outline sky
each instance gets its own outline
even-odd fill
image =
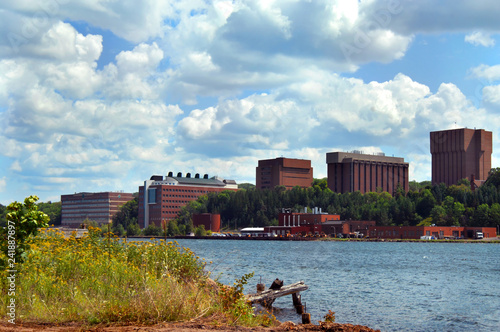
[[[315,178],[327,177],[326,152],[360,150],[367,154],[383,152],[388,156],[403,157],[410,166],[410,180],[422,181],[431,179],[430,131],[465,127],[493,131],[492,167],[499,167],[500,155],[495,148],[499,138],[500,113],[500,5],[497,0],[366,0],[213,1],[101,0],[18,0],[0,3],[0,203],[5,204],[35,194],[43,201],[59,201],[62,194],[107,191],[137,192],[140,185],[153,174],[166,175],[169,171],[215,175],[241,183],[255,183],[255,169],[259,160],[279,157],[311,159]]]

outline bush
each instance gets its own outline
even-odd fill
[[[156,225],[152,224],[148,225],[143,231],[143,234],[146,236],[160,236],[162,235],[162,231],[161,227],[157,227]]]
[[[207,233],[206,232],[204,225],[199,225],[199,226],[195,228],[194,232],[195,236],[206,236]]]
[[[129,225],[126,231],[126,235],[129,236],[135,236],[140,234],[141,232],[141,230],[138,224],[136,223]]]

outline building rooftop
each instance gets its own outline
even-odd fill
[[[210,178],[209,179],[207,175],[202,178],[198,177],[167,176],[166,177],[156,175],[151,177],[151,179],[155,185],[175,185],[198,186],[210,186],[234,188],[237,188],[237,184],[236,181],[223,179],[215,176]]]
[[[364,154],[359,151],[352,152],[333,152],[327,153],[326,158],[326,163],[336,163],[349,162],[357,160],[379,162],[402,163],[405,163],[404,158],[396,157],[388,157],[381,153],[377,155]]]

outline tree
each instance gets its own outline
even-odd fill
[[[60,225],[61,223],[62,207],[61,202],[57,202],[53,203],[49,201],[50,202],[44,203],[38,203],[38,209],[48,215],[50,219],[49,223],[52,225]]]
[[[444,208],[440,205],[436,205],[431,211],[430,215],[434,224],[440,226],[444,226],[446,223],[446,218],[445,220],[446,214],[446,212]]]
[[[194,232],[195,236],[206,236],[206,231],[204,225],[199,225],[199,226],[195,228]]]
[[[176,220],[171,220],[168,222],[167,229],[167,234],[168,236],[172,236],[179,235],[180,233],[179,228],[177,224]]]
[[[492,168],[489,173],[487,179],[483,185],[492,185],[496,187],[496,188],[500,187],[500,168]]]
[[[112,220],[113,224],[113,229],[116,233],[119,226],[121,224],[125,231],[128,231],[128,227],[133,224],[136,224],[138,219],[138,198],[134,196],[134,199],[123,204],[120,208],[118,212],[114,215]]]
[[[139,225],[136,223],[129,225],[126,231],[126,235],[128,236],[132,236],[139,235],[141,232]]]
[[[162,232],[162,231],[161,227],[157,227],[156,225],[152,224],[148,225],[143,231],[143,234],[147,236],[160,236]]]
[[[15,262],[18,263],[22,262],[23,253],[28,248],[27,239],[38,234],[39,228],[48,227],[50,218],[44,212],[38,211],[38,207],[36,204],[39,198],[37,196],[33,195],[24,199],[24,204],[16,201],[8,205],[6,209],[6,216],[7,226],[4,228],[0,228],[1,248],[5,253],[5,257],[15,258]]]
[[[431,211],[436,204],[437,203],[435,198],[432,193],[430,189],[425,189],[421,192],[421,196],[418,200],[416,207],[416,212],[424,219],[430,216]]]

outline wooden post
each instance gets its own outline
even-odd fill
[[[302,313],[302,324],[309,324],[311,323],[310,314],[308,313]]]
[[[303,307],[301,301],[301,296],[298,292],[292,294],[293,304],[296,310],[297,314],[302,314],[303,312]]]

